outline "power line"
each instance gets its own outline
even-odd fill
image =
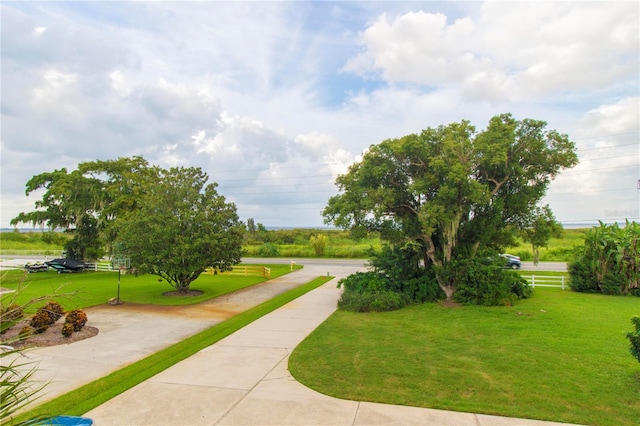
[[[636,134],[640,133],[639,131],[635,131],[633,132],[622,133],[616,134],[603,135],[595,136],[587,136],[579,138],[571,138],[574,140],[595,139],[600,138],[616,137],[619,136],[624,136]]]

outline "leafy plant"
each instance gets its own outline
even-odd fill
[[[81,309],[77,309],[72,311],[67,314],[65,321],[65,325],[70,323],[73,328],[73,331],[80,331],[85,325],[87,321],[87,316],[85,312]]]
[[[312,247],[316,256],[323,256],[328,243],[329,237],[328,239],[327,235],[320,234],[316,235],[312,235],[309,240],[309,243]]]
[[[635,316],[630,320],[635,327],[635,331],[627,333],[627,337],[630,342],[630,351],[633,356],[640,362],[640,317]]]
[[[29,325],[33,328],[35,333],[40,334],[47,330],[53,323],[49,314],[45,311],[40,310],[34,314],[30,320]]]
[[[617,223],[610,225],[600,222],[599,226],[593,228],[586,233],[584,247],[573,262],[569,263],[570,282],[573,289],[577,291],[594,292],[600,292],[604,294],[640,295],[640,224],[627,221],[625,227],[621,228]]]
[[[61,332],[61,334],[65,337],[69,337],[73,334],[74,330],[75,332],[73,324],[65,322],[62,327]]]
[[[279,251],[278,246],[272,243],[263,243],[258,250],[258,255],[261,257],[275,257],[279,255]]]
[[[48,313],[50,317],[53,324],[59,320],[64,314],[64,310],[62,306],[56,301],[49,301],[40,309]]]
[[[470,260],[463,262],[459,261],[451,265],[456,269],[457,291],[453,299],[459,303],[489,306],[501,305],[506,306],[514,305],[515,300],[531,297],[532,291],[527,281],[514,271],[506,270],[500,266],[492,263],[488,264],[475,260]]]

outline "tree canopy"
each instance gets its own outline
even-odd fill
[[[208,176],[198,168],[174,168],[167,170],[151,165],[142,157],[80,163],[77,169],[71,172],[61,169],[35,176],[26,183],[26,195],[38,190],[44,190],[41,200],[35,202],[35,211],[20,214],[10,222],[14,225],[23,222],[55,228],[61,227],[73,234],[73,238],[65,247],[68,257],[89,260],[97,259],[106,252],[129,258],[132,267],[161,276],[180,291],[186,291],[193,280],[207,267],[212,266],[223,270],[240,261],[244,225],[238,219],[235,206],[216,192],[216,183],[207,184]]]
[[[135,208],[139,196],[154,178],[151,174],[153,170],[141,156],[114,160],[85,162],[79,164],[77,170],[69,172],[65,168],[33,176],[26,184],[26,196],[43,189],[42,199],[35,202],[35,211],[23,212],[11,220],[11,225],[22,223],[31,223],[35,226],[45,226],[51,229],[62,228],[73,234],[73,239],[66,244],[67,257],[92,260],[100,257],[103,253],[103,247],[109,244],[113,236],[108,230],[110,223],[121,213]]]
[[[514,230],[522,229],[530,222],[550,182],[564,168],[573,167],[578,161],[574,145],[567,136],[546,128],[545,121],[527,119],[520,121],[507,114],[494,116],[485,130],[479,132],[467,121],[426,129],[419,134],[413,134],[372,145],[359,162],[352,165],[346,173],[335,180],[342,193],[330,198],[322,214],[326,222],[358,232],[375,230],[391,242],[416,242],[422,254],[424,268],[435,271],[438,283],[449,299],[455,291],[455,281],[451,272],[453,259],[473,258],[480,248],[499,248],[512,239]]]
[[[226,202],[224,197],[218,194],[214,183],[207,184],[208,176],[198,168],[173,168],[169,170],[158,170],[158,181],[144,192],[138,202],[138,207],[122,214],[114,224],[116,237],[114,245],[121,254],[130,258],[131,266],[163,278],[180,292],[186,293],[191,283],[209,266],[228,271],[231,266],[240,262],[245,225],[238,219],[235,204]]]

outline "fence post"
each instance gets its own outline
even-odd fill
[[[533,275],[532,274],[531,279],[532,288],[535,288],[535,275]]]
[[[562,290],[564,290],[565,286],[565,279],[564,275],[562,276],[561,277]]]

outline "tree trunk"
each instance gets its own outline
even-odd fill
[[[444,285],[439,282],[439,285],[441,289],[445,292],[446,298],[447,301],[451,301],[453,296],[455,292],[455,287],[452,285]]]

